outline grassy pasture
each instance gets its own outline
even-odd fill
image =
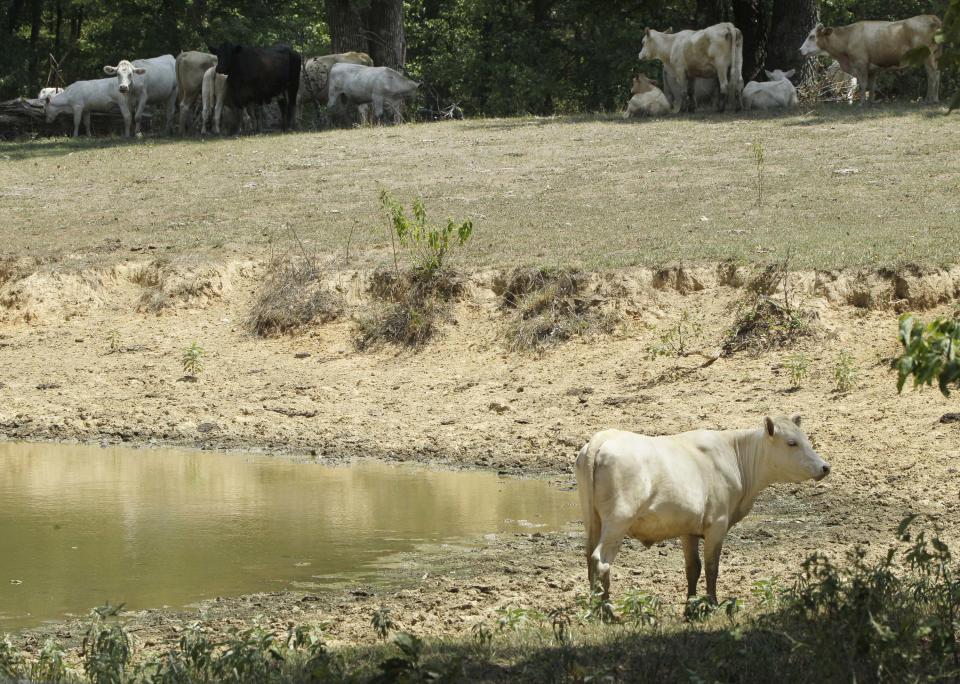
[[[958,200],[960,147],[955,118],[914,104],[868,107],[827,106],[774,116],[740,113],[625,122],[615,116],[495,119],[219,139],[76,140],[60,139],[0,144],[0,208],[4,239],[0,251],[15,256],[117,258],[132,253],[262,255],[270,238],[292,227],[307,244],[323,252],[363,253],[371,263],[388,257],[388,243],[376,196],[382,186],[406,203],[421,194],[433,219],[472,218],[478,228],[466,258],[473,267],[570,263],[588,268],[722,260],[765,261],[792,251],[794,267],[824,268],[893,266],[906,263],[931,265],[960,262],[960,204]],[[762,202],[757,202],[755,144],[763,147]]]

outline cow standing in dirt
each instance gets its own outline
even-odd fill
[[[771,484],[824,479],[831,469],[813,448],[800,426],[800,416],[765,418],[759,430],[699,430],[671,436],[649,437],[619,430],[600,431],[580,450],[576,463],[576,478],[587,538],[585,551],[591,592],[599,582],[605,600],[609,597],[610,569],[625,536],[630,536],[648,547],[663,540],[680,537],[683,545],[688,596],[695,596],[702,568],[698,542],[703,539],[707,597],[715,602],[721,549],[727,532],[750,512],[758,495]]]

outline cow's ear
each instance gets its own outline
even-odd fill
[[[115,75],[117,71],[116,67],[107,65],[103,67],[103,70],[105,74],[110,75]]]
[[[793,414],[790,419],[797,427],[800,427],[801,423],[801,418],[800,414]]]
[[[142,67],[137,67],[134,69],[134,73],[142,75],[142,74],[146,73],[146,69]]]
[[[764,418],[764,422],[766,433],[771,437],[775,434],[775,426],[773,420],[769,416]]]
[[[795,73],[795,69],[790,69],[789,71],[785,72],[784,76],[788,79],[793,77]]]
[[[672,26],[670,27],[669,27],[663,32],[671,35],[673,32]]]
[[[647,26],[644,30],[644,32],[645,36],[649,36],[651,32],[651,29],[648,27]]]
[[[764,71],[764,72],[769,80],[773,80],[773,76],[772,72],[765,70]]]
[[[827,36],[831,35],[833,31],[833,27],[827,27],[823,28],[823,27],[819,30],[818,31],[818,35],[823,35]]]

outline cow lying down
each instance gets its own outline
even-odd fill
[[[632,97],[624,114],[624,118],[644,116],[659,116],[671,112],[671,107],[663,91],[653,82],[642,74],[634,78],[631,91]]]
[[[699,430],[672,436],[651,437],[619,430],[600,431],[580,450],[576,463],[576,475],[587,538],[586,559],[591,590],[595,592],[597,581],[602,587],[604,601],[609,598],[610,568],[626,535],[648,545],[680,536],[684,552],[688,596],[695,596],[700,574],[699,539],[704,539],[707,597],[715,602],[721,548],[727,531],[749,513],[759,493],[776,482],[799,482],[809,479],[821,480],[829,474],[830,466],[819,456],[800,427],[800,416],[766,418],[759,429],[717,431]]]

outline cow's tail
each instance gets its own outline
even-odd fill
[[[729,39],[731,51],[730,60],[730,69],[728,77],[728,92],[727,94],[728,102],[732,102],[737,109],[741,108],[742,104],[743,74],[742,76],[743,60],[743,36],[742,31],[731,24],[729,31]]]
[[[184,72],[186,67],[186,60],[176,59],[175,64],[175,70],[177,91],[178,95],[177,96],[178,100],[182,100],[186,92],[184,80],[185,76]]]
[[[585,544],[585,553],[588,570],[588,577],[592,585],[595,579],[592,555],[599,544],[601,528],[601,521],[594,504],[594,476],[597,447],[593,439],[581,448],[576,461],[575,471],[584,527],[586,535]]]

